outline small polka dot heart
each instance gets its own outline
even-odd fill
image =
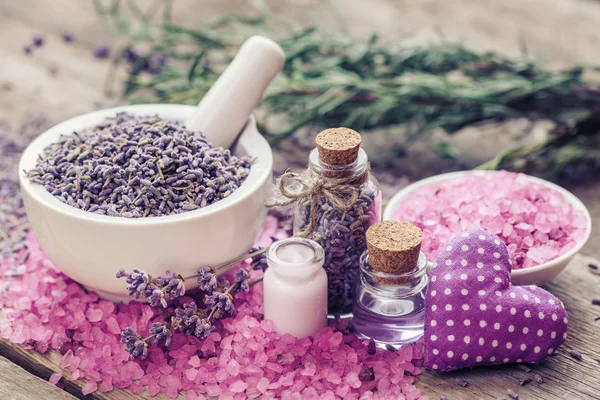
[[[460,234],[451,240],[439,255],[430,272],[430,282],[426,299],[425,328],[425,349],[424,362],[427,369],[446,371],[475,366],[525,362],[536,364],[555,351],[567,337],[567,314],[561,301],[547,291],[535,286],[512,286],[510,275],[511,270],[507,248],[498,237],[483,230],[475,230]]]

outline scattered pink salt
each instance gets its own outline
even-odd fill
[[[94,392],[98,389],[98,386],[96,382],[94,381],[89,381],[83,386],[82,390],[82,394],[85,395],[87,395]]]
[[[501,171],[482,175],[473,173],[438,184],[423,185],[411,192],[399,203],[394,216],[398,220],[409,221],[423,230],[423,241],[421,249],[430,259],[435,259],[444,243],[460,232],[473,228],[481,228],[500,236],[507,246],[513,270],[541,264],[556,258],[570,249],[584,237],[587,228],[584,213],[574,209],[560,193],[539,183],[533,181],[531,177],[523,174]]]
[[[107,319],[106,324],[108,329],[110,333],[115,334],[120,334],[121,330],[116,318],[112,316]]]
[[[237,380],[229,386],[229,390],[234,393],[240,393],[245,391],[248,385],[244,381],[240,380]]]
[[[49,381],[50,384],[56,385],[62,377],[62,374],[58,373],[54,373],[50,376]]]
[[[87,312],[86,310],[86,315],[87,319],[91,322],[96,322],[101,321],[103,314],[102,310],[94,308],[88,308]]]
[[[226,367],[226,370],[230,375],[235,377],[238,376],[240,369],[240,365],[235,359],[231,359],[233,360],[230,360]]]
[[[195,368],[190,368],[185,371],[185,375],[188,380],[193,381],[194,381],[198,374],[198,370],[194,369]]]
[[[191,357],[188,362],[189,365],[196,368],[200,366],[200,360],[198,356],[196,355],[195,355]]]
[[[375,387],[377,381],[361,383],[357,373],[366,366],[375,365],[377,379],[389,378],[388,398],[402,398],[400,392],[419,393],[413,386],[412,377],[391,378],[396,372],[413,369],[409,349],[393,354],[381,351],[371,356],[363,343],[351,334],[325,328],[312,338],[297,339],[289,335],[280,336],[273,331],[272,321],[262,320],[262,285],[256,285],[247,293],[241,294],[237,302],[238,314],[233,318],[223,320],[205,341],[176,333],[170,351],[156,346],[150,347],[147,361],[131,361],[120,340],[120,331],[129,325],[145,336],[153,322],[160,322],[163,314],[154,312],[148,305],[134,302],[116,307],[112,303],[98,299],[95,294],[86,293],[82,288],[55,269],[33,240],[29,238],[31,251],[23,277],[4,276],[11,266],[0,260],[0,289],[7,287],[6,296],[0,296],[0,308],[14,310],[0,315],[0,335],[17,343],[28,343],[32,351],[44,351],[49,347],[62,353],[58,366],[88,379],[83,393],[110,392],[116,387],[136,393],[146,392],[148,397],[156,397],[164,390],[164,397],[173,398],[189,394],[189,398],[224,398],[238,400],[248,397],[293,399],[344,398],[355,400]],[[413,356],[419,359],[421,353],[415,349]],[[252,278],[260,276],[261,272],[253,271]]]

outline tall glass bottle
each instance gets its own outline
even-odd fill
[[[381,192],[377,180],[371,175],[367,154],[360,146],[361,138],[357,132],[346,128],[335,128],[323,131],[316,138],[317,147],[310,153],[308,169],[302,176],[309,184],[303,188],[311,192],[311,196],[305,196],[296,203],[294,226],[295,234],[314,240],[322,246],[325,252],[324,267],[328,276],[328,310],[330,314],[347,315],[352,311],[353,287],[359,272],[361,255],[367,248],[365,235],[368,228],[381,220]]]

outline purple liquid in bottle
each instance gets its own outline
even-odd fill
[[[427,273],[427,260],[423,253],[420,254],[418,264],[412,271],[402,274],[395,274],[383,273],[373,270],[368,263],[368,255],[366,251],[361,258],[361,267],[360,276],[357,282],[354,303],[354,310],[353,325],[358,337],[364,339],[369,338],[374,340],[381,348],[387,344],[398,346],[416,341],[423,336],[425,304],[425,295],[428,282]],[[400,284],[390,284],[380,283],[384,279],[404,282]]]

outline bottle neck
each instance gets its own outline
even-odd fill
[[[368,165],[368,158],[366,152],[361,148],[358,153],[357,159],[351,164],[339,166],[337,165],[330,165],[322,162],[319,157],[319,153],[317,147],[310,152],[309,159],[309,167],[311,171],[326,178],[346,178],[363,174],[367,171]]]
[[[428,262],[425,255],[421,252],[416,265],[408,272],[398,274],[382,272],[373,269],[369,263],[369,256],[367,250],[361,255],[360,264],[360,283],[365,289],[371,291],[374,295],[392,298],[402,298],[411,296],[420,292],[428,285],[427,269]]]
[[[267,254],[267,263],[270,269],[281,279],[290,282],[299,282],[311,279],[323,266],[324,262],[324,250],[319,244],[311,240],[300,238],[292,237],[276,242],[271,245]]]

